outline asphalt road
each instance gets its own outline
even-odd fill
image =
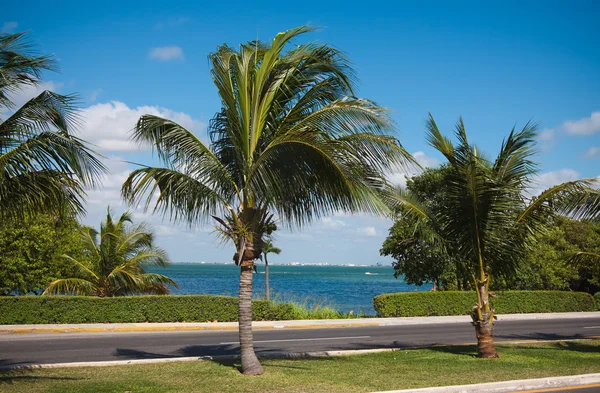
[[[183,332],[123,333],[4,334],[0,335],[0,366],[95,361],[164,358],[237,354],[239,346],[236,331],[187,331]],[[296,352],[385,348],[423,346],[442,344],[458,344],[473,343],[475,339],[474,327],[467,323],[449,323],[422,325],[312,329],[259,330],[254,333],[255,347],[259,355],[266,355]],[[600,337],[600,318],[578,319],[511,321],[499,321],[496,325],[496,341],[555,340]]]

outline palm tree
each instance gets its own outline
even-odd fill
[[[269,267],[267,255],[270,253],[277,255],[281,253],[281,249],[274,246],[271,239],[267,239],[264,243],[262,250],[262,254],[264,258],[265,266],[265,284],[266,300],[270,302],[269,274]]]
[[[403,190],[396,190],[390,201],[393,206],[426,222],[440,240],[447,244],[448,250],[466,262],[465,270],[472,275],[477,295],[477,301],[471,314],[477,337],[479,356],[485,358],[498,357],[493,340],[494,311],[489,304],[489,285],[492,277],[513,273],[524,253],[525,247],[534,235],[542,231],[555,212],[585,215],[592,211],[577,210],[581,205],[581,200],[590,200],[590,180],[565,183],[551,188],[530,201],[525,195],[537,168],[531,157],[534,153],[536,126],[528,124],[520,131],[513,130],[504,142],[498,155],[494,161],[489,161],[468,139],[462,118],[457,122],[455,134],[459,142],[456,146],[440,132],[431,114],[427,123],[427,141],[448,160],[449,173],[445,185],[445,208],[433,210],[423,201]]]
[[[69,211],[76,214],[84,210],[80,199],[85,195],[84,188],[93,185],[105,169],[94,152],[87,148],[82,140],[73,135],[73,130],[77,124],[76,98],[45,91],[18,108],[11,101],[13,95],[27,88],[39,85],[42,71],[56,69],[52,56],[39,56],[33,51],[25,33],[12,34],[0,34],[0,216],[21,218],[28,213]]]
[[[178,287],[174,281],[163,275],[145,272],[144,263],[163,267],[168,264],[166,253],[160,248],[154,246],[154,236],[145,223],[132,225],[130,212],[124,212],[115,223],[109,209],[105,222],[102,222],[98,240],[98,232],[89,227],[81,229],[81,238],[85,260],[78,260],[68,255],[63,255],[66,261],[72,265],[78,273],[76,277],[61,279],[51,282],[42,295],[81,295],[105,297],[144,294],[153,294],[162,295],[170,293],[168,286]]]
[[[147,115],[141,117],[134,130],[134,140],[153,145],[166,167],[146,167],[133,171],[123,186],[123,194],[131,203],[142,202],[147,209],[152,203],[155,211],[168,215],[173,220],[182,220],[191,225],[214,217],[222,234],[233,241],[236,248],[234,261],[240,268],[239,299],[239,333],[243,374],[256,375],[264,372],[253,350],[251,305],[253,264],[264,248],[263,236],[273,225],[274,217],[289,227],[298,227],[338,211],[380,213],[388,211],[377,190],[386,184],[381,173],[411,160],[396,138],[390,135],[393,125],[385,110],[371,101],[353,95],[353,72],[343,54],[329,46],[312,43],[290,46],[290,40],[314,29],[304,26],[278,34],[269,45],[255,41],[240,45],[239,51],[224,45],[208,56],[212,64],[211,73],[221,100],[221,109],[210,122],[210,146],[189,131],[168,119]]]

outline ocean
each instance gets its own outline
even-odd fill
[[[371,301],[374,296],[384,293],[422,291],[431,290],[431,285],[416,286],[407,284],[400,278],[394,278],[391,266],[384,267],[368,266],[304,266],[270,265],[270,277],[271,299],[279,301],[293,301],[311,306],[315,304],[331,306],[342,312],[362,313],[368,315],[376,315]],[[149,267],[148,271],[166,275],[178,283],[180,289],[174,290],[174,294],[209,294],[237,296],[238,290],[239,268],[234,265],[212,264],[175,263],[166,268]],[[258,273],[254,275],[253,292],[255,298],[265,298],[264,265],[257,263]]]

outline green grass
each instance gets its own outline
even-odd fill
[[[502,359],[479,359],[474,357],[476,347],[470,346],[440,347],[350,356],[295,360],[283,360],[263,359],[265,375],[258,377],[244,377],[238,372],[239,362],[233,361],[220,362],[208,361],[103,367],[21,370],[0,374],[0,391],[5,393],[40,392],[66,393],[71,392],[133,392],[137,393],[160,392],[284,392],[288,393],[321,392],[360,392],[498,381],[600,372],[600,340],[592,341],[562,342],[499,346]]]

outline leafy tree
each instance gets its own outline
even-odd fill
[[[101,224],[100,234],[92,228],[84,228],[80,233],[85,255],[84,259],[77,259],[71,255],[63,255],[64,259],[75,269],[76,273],[72,278],[61,278],[50,283],[42,295],[89,295],[103,297],[142,294],[165,294],[169,293],[168,285],[178,287],[174,281],[163,275],[145,272],[143,264],[152,264],[165,267],[168,263],[166,253],[154,245],[154,236],[145,223],[133,225],[130,214],[125,211],[115,223],[109,209],[105,222]]]
[[[81,199],[85,194],[84,187],[93,185],[104,169],[96,154],[85,146],[84,142],[73,134],[78,118],[76,110],[76,98],[45,91],[18,108],[11,102],[11,95],[29,87],[38,85],[43,70],[56,70],[55,60],[50,56],[36,55],[25,33],[12,34],[0,34],[0,218],[24,217],[27,213],[68,211],[73,214],[83,210]]]
[[[445,181],[445,198],[443,209],[432,209],[416,195],[398,189],[391,199],[392,205],[401,206],[408,213],[427,224],[440,241],[450,245],[457,258],[465,261],[465,266],[472,275],[478,299],[472,313],[473,324],[476,329],[479,357],[498,357],[493,340],[494,312],[489,303],[490,277],[505,277],[513,274],[524,256],[526,247],[532,236],[543,231],[556,210],[563,212],[575,212],[580,215],[593,214],[593,209],[581,209],[582,201],[590,197],[590,180],[561,184],[543,192],[540,196],[530,201],[524,196],[530,179],[538,171],[531,157],[535,150],[536,127],[528,124],[520,131],[513,130],[504,141],[496,159],[490,162],[468,139],[462,118],[457,122],[455,135],[458,140],[457,146],[439,131],[434,119],[430,116],[427,126],[427,139],[430,145],[440,152],[448,160],[449,174]]]
[[[156,203],[155,209],[175,220],[184,220],[190,225],[213,216],[219,224],[221,233],[236,246],[235,263],[240,267],[239,320],[242,372],[248,375],[262,374],[263,370],[254,353],[252,335],[252,274],[254,262],[260,255],[264,246],[263,237],[275,218],[289,226],[300,226],[338,211],[381,213],[387,211],[377,191],[387,185],[381,173],[409,160],[410,156],[388,132],[394,129],[386,111],[371,101],[354,97],[352,70],[341,52],[329,46],[312,43],[289,46],[290,40],[313,29],[309,27],[299,27],[278,34],[270,44],[255,41],[240,45],[238,51],[224,44],[209,56],[212,66],[211,73],[221,100],[221,109],[210,122],[210,147],[189,131],[169,120],[149,115],[141,117],[134,131],[134,140],[153,145],[166,167],[144,167],[133,172],[123,186],[123,195],[132,202],[145,201],[147,206]],[[159,198],[153,200],[156,191]]]
[[[82,229],[76,219],[68,215],[58,216],[47,214],[38,214],[34,215],[28,215],[19,219],[6,219],[0,222],[0,294],[8,295],[15,294],[22,295],[30,293],[41,293],[46,286],[51,282],[72,273],[61,257],[64,253],[81,254],[81,246],[78,232]]]
[[[265,264],[265,284],[266,300],[270,302],[269,272],[269,267],[267,255],[270,253],[277,255],[281,253],[281,249],[274,246],[272,239],[268,238],[264,243],[262,250],[262,254]]]
[[[524,260],[517,268],[517,272],[513,277],[509,277],[499,285],[500,288],[515,289],[552,290],[556,289],[582,291],[593,293],[598,290],[599,285],[596,265],[593,260],[593,255],[600,252],[600,226],[586,220],[574,220],[567,217],[558,216],[549,223],[549,227],[541,234],[535,237],[528,248]]]
[[[447,250],[450,246],[437,237],[427,225],[423,224],[400,204],[397,208],[397,217],[380,251],[381,255],[392,256],[395,260],[393,264],[396,278],[403,276],[405,281],[410,284],[421,285],[425,283],[433,283],[433,291],[437,290],[441,286],[447,289],[471,289],[470,279],[459,259]],[[446,177],[450,174],[450,169],[446,164],[436,168],[428,168],[422,173],[407,179],[406,189],[420,200],[432,211],[443,210],[447,199],[445,192]]]

